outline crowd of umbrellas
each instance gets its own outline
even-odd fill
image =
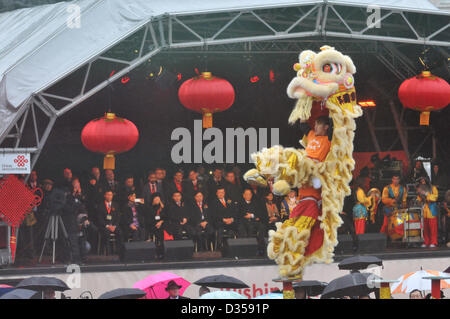
[[[380,282],[390,282],[390,294],[407,294],[414,290],[431,291],[431,278],[440,278],[440,289],[450,288],[450,268],[443,272],[428,270],[421,270],[406,274],[395,280],[387,281],[372,273],[359,271],[374,267],[383,265],[379,258],[371,256],[355,256],[343,260],[338,264],[339,270],[348,270],[350,274],[334,279],[328,283],[314,280],[304,280],[293,284],[294,290],[302,289],[305,297],[326,299],[335,298],[342,299],[367,297],[373,292],[378,299]],[[185,279],[170,272],[162,272],[147,277],[135,283],[132,288],[122,288],[111,290],[101,295],[96,299],[166,299],[170,296],[166,288],[170,282],[175,282],[179,289],[179,294],[182,295],[191,283]],[[70,289],[63,280],[52,277],[30,277],[23,280],[14,287],[0,284],[0,299],[55,299],[55,292],[64,292]],[[249,299],[233,290],[249,288],[247,284],[236,278],[224,275],[215,275],[202,278],[194,282],[193,284],[206,289],[207,293],[201,294],[200,299]],[[255,299],[283,299],[283,292],[279,290],[253,298]],[[210,288],[222,289],[210,292]]]

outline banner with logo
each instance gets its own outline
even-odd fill
[[[0,174],[29,174],[31,166],[30,153],[1,153],[0,149]]]

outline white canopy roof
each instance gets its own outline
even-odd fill
[[[64,2],[0,13],[0,137],[4,134],[8,126],[14,119],[20,109],[34,93],[41,91],[86,63],[91,59],[136,31],[155,17],[165,14],[205,13],[210,12],[277,7],[281,7],[293,5],[323,3],[323,0],[234,0],[220,1],[188,0],[184,1],[174,0],[78,0],[70,2]],[[398,8],[431,12],[441,12],[427,0],[341,0],[327,2],[356,5],[369,4],[378,5],[383,8]],[[72,28],[68,22],[74,14],[68,9],[70,5],[78,5],[81,10],[80,28]]]

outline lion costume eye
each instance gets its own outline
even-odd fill
[[[324,64],[322,68],[323,72],[335,74],[340,73],[342,69],[342,65],[338,63],[326,63],[328,64]]]

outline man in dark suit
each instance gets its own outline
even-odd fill
[[[107,189],[108,190],[112,191],[115,199],[118,200],[120,197],[120,187],[119,183],[115,178],[114,170],[108,169],[106,170],[105,171],[105,179],[102,184],[101,182],[100,191],[104,193]]]
[[[152,197],[153,199],[154,194],[158,193],[162,201],[164,202],[163,186],[162,183],[159,183],[155,173],[154,171],[150,171],[148,175],[148,183],[145,184],[142,191],[142,197],[146,206],[149,207],[152,205],[151,203]]]
[[[117,247],[121,246],[120,222],[121,216],[119,206],[117,202],[113,201],[114,196],[112,190],[106,190],[104,194],[104,202],[98,205],[98,211],[97,215],[98,219],[98,229],[101,234],[103,243],[106,245],[107,250],[107,254],[110,254],[112,251],[110,244],[114,238]]]
[[[204,200],[204,194],[200,191],[196,191],[194,197],[194,201],[191,205],[191,212],[192,224],[194,228],[195,232],[195,239],[200,250],[206,250],[205,243],[205,238],[207,243],[214,242],[215,230],[209,217],[209,208],[207,204]]]
[[[166,290],[169,294],[169,297],[166,299],[189,299],[189,298],[181,296],[180,297],[179,290],[183,287],[179,285],[173,280],[170,280],[167,285]]]
[[[219,187],[224,187],[224,182],[222,169],[218,167],[216,167],[213,172],[213,174],[207,181],[207,189],[208,197],[207,199],[210,204],[214,201],[215,201],[216,196],[216,192]]]
[[[123,225],[122,225],[124,241],[126,241],[131,238],[133,242],[134,241],[140,241],[144,240],[145,232],[145,224],[143,206],[139,203],[136,202],[136,193],[131,190],[128,194],[128,203],[124,205],[122,209],[123,217]]]
[[[186,236],[191,239],[195,238],[194,237],[194,229],[191,225],[192,222],[189,209],[186,207],[184,202],[182,202],[182,195],[179,191],[175,191],[172,196],[172,202],[168,206],[167,210],[167,214],[169,221],[173,234],[175,240],[179,240]]]
[[[238,226],[236,209],[231,200],[226,197],[226,192],[224,187],[219,187],[216,192],[216,197],[210,205],[214,213],[215,224],[217,231],[217,237],[218,247],[223,247],[223,236],[225,230],[230,231],[237,235],[238,231]]]
[[[202,193],[205,199],[207,196],[206,190],[206,186],[203,182],[198,179],[198,174],[195,169],[191,169],[188,174],[188,178],[187,180],[183,182],[182,186],[183,192],[183,196],[186,203],[192,204],[194,201],[194,195],[198,192],[202,192]]]
[[[242,196],[243,200],[240,202],[238,211],[239,225],[239,235],[242,237],[252,237],[256,235],[258,246],[258,255],[263,255],[265,250],[265,242],[264,238],[265,232],[265,226],[267,222],[267,216],[262,209],[261,205],[253,198],[253,193],[251,189],[245,189]]]
[[[176,171],[173,176],[173,179],[167,182],[165,186],[165,193],[169,195],[167,196],[172,196],[175,192],[179,192],[184,198],[183,179],[183,172],[181,171]]]
[[[242,199],[242,187],[238,184],[235,175],[236,174],[232,171],[228,171],[227,173],[226,171],[224,185],[227,196],[229,198],[232,200],[234,205],[238,206]]]
[[[122,185],[120,186],[119,191],[120,199],[119,197],[118,201],[122,207],[128,203],[128,197],[129,193],[134,192],[135,194],[139,193],[137,191],[137,187],[135,186],[134,177],[132,176],[127,176],[124,181]]]

